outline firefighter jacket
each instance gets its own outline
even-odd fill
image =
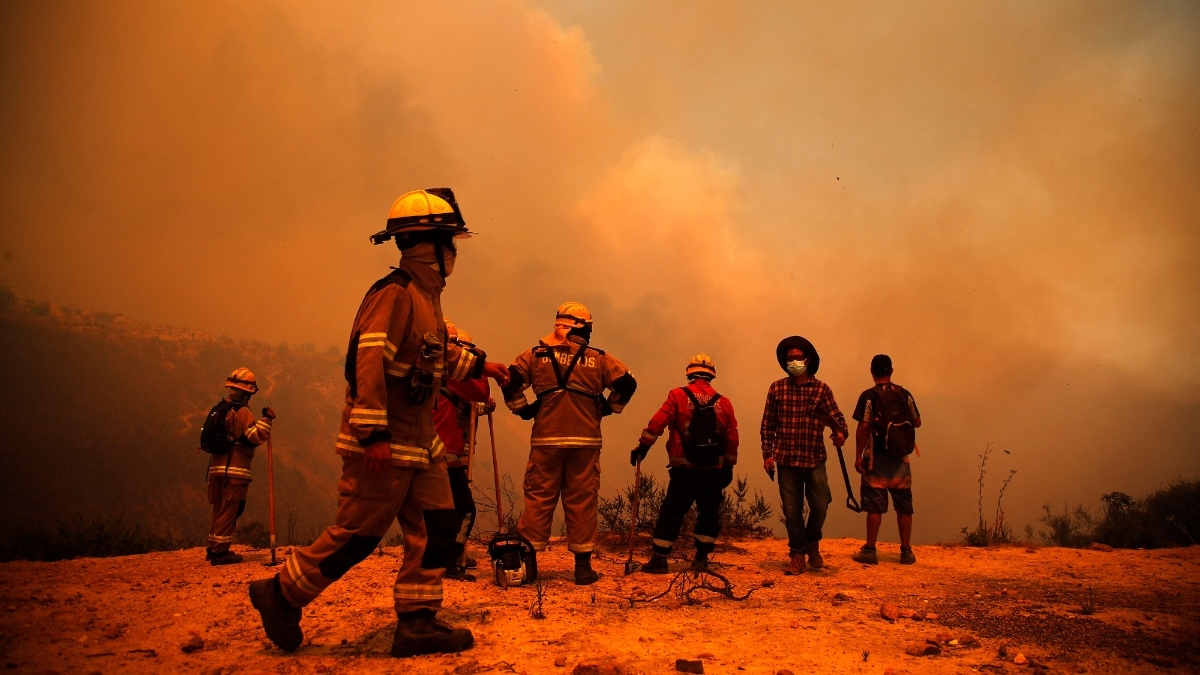
[[[449,468],[465,467],[469,464],[468,450],[466,446],[471,422],[471,412],[473,408],[480,414],[486,414],[490,388],[487,379],[481,377],[468,380],[463,382],[447,381],[441,390],[434,412],[435,427],[446,452],[446,460]]]
[[[506,403],[510,410],[524,419],[535,419],[530,439],[532,448],[566,447],[588,449],[600,449],[602,445],[600,423],[603,416],[612,413],[620,413],[636,389],[636,381],[626,366],[614,357],[589,345],[579,336],[570,336],[565,344],[549,346],[544,342],[520,355],[509,368],[510,382],[503,389]],[[532,389],[536,400],[531,404],[523,391],[527,388]]]
[[[248,406],[238,406],[228,411],[225,422],[226,433],[235,442],[232,450],[226,454],[214,455],[210,458],[208,476],[226,476],[252,482],[251,465],[256,447],[267,441],[271,433],[271,420],[265,417],[256,420]]]
[[[648,426],[641,434],[640,443],[652,447],[666,429],[671,429],[666,446],[670,467],[693,466],[686,458],[682,442],[683,432],[687,429],[692,417],[694,406],[682,387],[670,390],[665,402],[653,416]],[[713,406],[717,420],[717,431],[724,440],[720,467],[735,466],[738,457],[739,437],[737,422],[732,404],[728,398],[722,395]],[[696,377],[686,386],[702,405],[706,405],[717,393],[709,382]]]
[[[348,385],[336,448],[342,456],[362,455],[365,446],[380,441],[389,441],[394,466],[427,468],[445,453],[434,427],[433,411],[443,379],[462,380],[481,376],[485,361],[482,352],[466,350],[448,340],[439,298],[445,282],[436,270],[402,258],[399,268],[373,285],[363,300],[353,324],[344,371]],[[440,345],[441,353],[431,352],[426,336]]]

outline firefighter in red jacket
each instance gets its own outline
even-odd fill
[[[472,582],[476,578],[465,570],[474,566],[474,561],[466,556],[465,548],[476,518],[476,508],[468,474],[471,459],[467,445],[474,424],[477,428],[478,417],[495,409],[495,402],[490,397],[490,387],[486,378],[473,378],[463,381],[446,380],[439,394],[439,399],[434,411],[435,428],[446,451],[446,459],[455,512],[460,519],[453,554],[448,562],[444,578]],[[469,333],[447,320],[447,334],[464,349],[477,350]]]
[[[669,482],[653,533],[653,557],[640,568],[643,572],[659,574],[668,572],[668,558],[689,509],[696,503],[697,519],[694,529],[695,557],[692,567],[693,571],[708,571],[708,554],[713,551],[721,526],[719,513],[724,490],[732,481],[739,443],[737,423],[732,403],[713,389],[711,381],[716,375],[715,365],[710,357],[702,353],[692,358],[686,369],[687,385],[672,390],[641,436],[638,446],[631,453],[631,464],[635,465],[644,459],[652,446],[668,427],[671,431],[667,443]]]

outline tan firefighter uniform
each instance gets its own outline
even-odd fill
[[[518,522],[518,531],[538,552],[545,549],[551,533],[553,513],[561,496],[566,523],[569,550],[574,553],[592,552],[598,532],[596,508],[600,481],[601,418],[611,413],[620,413],[636,388],[636,382],[627,367],[613,356],[587,344],[585,337],[569,334],[562,321],[557,321],[556,331],[522,354],[510,365],[510,382],[503,390],[509,410],[525,419],[534,419],[530,442],[531,448],[523,483],[525,509]],[[560,307],[558,319],[576,319],[590,328],[590,315],[579,303],[568,303]],[[537,400],[530,404],[523,390],[532,389]]]
[[[480,376],[484,360],[448,341],[439,299],[445,282],[436,269],[403,257],[399,269],[375,284],[366,294],[354,323],[346,363],[347,393],[336,448],[344,459],[336,524],[324,531],[312,545],[297,550],[288,558],[280,579],[282,593],[293,606],[303,607],[372,551],[396,519],[404,536],[405,555],[392,590],[397,613],[427,609],[438,611],[442,601],[442,573],[458,528],[442,445],[435,432],[432,413],[443,377],[459,380]],[[389,440],[393,467],[388,475],[369,474],[362,468],[363,447],[379,440]],[[433,376],[425,400],[417,402],[412,395],[415,370],[429,370]],[[430,365],[422,356],[427,334],[436,335],[444,349]]]
[[[251,466],[256,447],[266,442],[271,435],[271,420],[264,416],[256,420],[248,405],[239,405],[226,412],[225,431],[234,444],[230,453],[211,455],[208,470],[208,501],[212,508],[212,518],[206,548],[210,557],[227,552],[233,542],[237,519],[244,512],[249,483],[253,480]],[[230,387],[253,393],[258,392],[253,375],[248,369],[240,368],[227,381]]]

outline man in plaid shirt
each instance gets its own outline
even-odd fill
[[[819,546],[823,526],[832,497],[825,466],[827,455],[822,436],[825,427],[831,426],[834,444],[841,447],[847,435],[846,423],[827,384],[814,378],[819,366],[819,356],[812,344],[803,337],[791,336],[780,342],[776,350],[777,360],[789,376],[772,383],[768,391],[761,427],[761,444],[766,472],[774,479],[777,470],[782,508],[788,534],[790,559],[786,574],[802,574],[805,569],[805,553],[813,569],[823,567]],[[808,524],[803,520],[803,504],[806,499],[809,507]]]

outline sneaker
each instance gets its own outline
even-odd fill
[[[819,548],[819,541],[809,542],[807,549],[808,561],[808,566],[814,569],[819,569],[825,566]]]
[[[697,573],[707,573],[709,570],[709,563],[707,554],[703,553],[697,552],[691,566],[691,571]]]
[[[302,613],[301,609],[292,606],[282,594],[278,574],[273,577],[253,582],[249,586],[249,593],[252,604],[260,614],[265,632],[270,640],[279,648],[288,652],[296,650],[303,643],[303,634],[299,625]]]
[[[244,556],[230,551],[226,551],[218,553],[212,553],[209,558],[210,564],[214,566],[222,565],[235,564],[242,562]]]
[[[860,550],[852,555],[852,560],[859,563],[873,565],[878,564],[877,552],[875,548],[864,545]]]
[[[390,654],[395,657],[406,657],[424,654],[447,653],[456,653],[471,648],[474,644],[473,634],[469,630],[462,628],[454,628],[437,618],[432,610],[423,609],[399,615]]]
[[[789,563],[784,572],[785,575],[802,575],[805,571],[805,561],[804,554],[798,553],[790,555]]]
[[[667,557],[656,553],[651,556],[650,560],[640,567],[640,571],[652,574],[665,574],[669,571]]]
[[[472,574],[468,573],[465,569],[455,566],[451,567],[447,567],[443,576],[444,579],[468,582],[476,582],[476,577]]]
[[[902,564],[908,565],[915,564],[917,560],[910,545],[910,547],[901,547],[900,562]]]

